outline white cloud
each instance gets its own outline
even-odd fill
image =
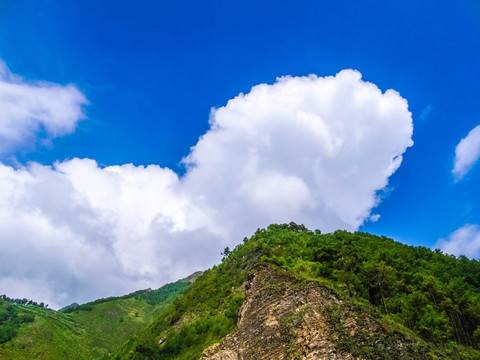
[[[37,288],[42,300],[57,305],[157,286],[213,264],[225,246],[234,246],[256,229],[269,224],[294,221],[325,232],[341,228],[355,231],[364,221],[377,221],[379,216],[370,213],[380,200],[376,193],[387,185],[389,177],[400,165],[404,151],[412,144],[412,121],[406,100],[392,89],[383,93],[373,84],[362,81],[360,73],[347,69],[333,77],[281,77],[272,85],[261,84],[229,101],[227,105],[212,111],[209,131],[203,135],[185,159],[188,172],[180,179],[172,170],[154,165],[137,167],[130,164],[102,168],[92,159],[74,159],[57,163],[52,167],[33,164],[21,169],[0,165],[0,231],[3,251],[0,255],[0,286],[10,296],[33,297]]]
[[[135,289],[161,285],[167,281],[177,279],[195,269],[202,269],[213,264],[218,257],[220,239],[201,226],[190,229],[184,217],[190,213],[188,202],[179,194],[179,178],[170,170],[156,166],[140,167],[128,165],[100,168],[92,159],[72,159],[50,167],[34,164],[26,168],[17,170],[0,164],[0,230],[2,246],[0,257],[0,288],[10,296],[16,297],[49,296],[40,299],[56,306],[75,301],[83,301],[113,294],[121,294]]]
[[[83,94],[73,85],[62,86],[57,84],[42,82],[30,83],[10,73],[4,62],[0,61],[0,153],[9,152],[33,139],[35,134],[40,130],[44,130],[48,139],[73,132],[78,121],[84,117],[81,106],[87,102]]]
[[[480,157],[480,125],[478,125],[468,133],[468,135],[460,141],[455,150],[455,154],[454,167],[452,172],[456,180],[459,180],[465,176],[471,169]]]
[[[296,221],[327,231],[343,228],[353,230],[362,224],[378,201],[375,191],[385,188],[389,177],[400,165],[403,153],[412,143],[412,122],[406,101],[393,90],[382,93],[374,84],[362,81],[360,72],[345,70],[333,77],[281,77],[272,85],[263,84],[253,87],[248,95],[240,94],[225,106],[213,111],[210,120],[211,128],[199,141],[185,161],[190,168],[184,180],[187,194],[212,212],[209,217],[217,220],[216,228],[223,229],[226,234],[240,230],[249,232],[272,222]]]
[[[463,255],[473,258],[480,258],[480,226],[476,225],[468,224],[454,231],[447,239],[441,239],[436,243],[434,247],[439,249],[446,253],[458,256]]]

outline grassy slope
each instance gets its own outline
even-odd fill
[[[33,323],[21,324],[16,335],[12,340],[0,345],[0,358],[5,359],[16,359],[23,360],[36,358],[39,359],[85,359],[92,358],[92,354],[89,349],[86,343],[83,329],[73,320],[71,316],[48,309],[25,305],[16,305],[23,311],[31,313],[35,315],[35,320]]]
[[[193,283],[191,287],[169,307],[156,318],[152,324],[131,338],[111,359],[173,359],[177,360],[198,359],[204,349],[210,345],[219,341],[235,328],[238,311],[244,299],[244,291],[243,284],[250,271],[260,260],[260,253],[247,246],[237,249],[235,255],[228,258],[221,264],[207,271]]]
[[[123,348],[114,355],[113,359],[198,359],[205,348],[221,339],[235,328],[236,313],[243,299],[243,284],[252,268],[261,261],[286,270],[295,277],[324,284],[333,290],[341,297],[351,302],[383,323],[386,329],[393,329],[416,341],[427,344],[432,359],[480,359],[480,352],[474,349],[479,344],[478,339],[480,330],[480,310],[477,299],[480,295],[480,263],[463,258],[458,259],[420,247],[412,247],[397,243],[390,239],[363,233],[353,234],[341,231],[331,234],[322,235],[294,224],[286,225],[274,225],[258,231],[251,239],[245,239],[244,244],[237,247],[221,264],[206,272],[171,306],[158,316],[150,326],[128,341]],[[339,345],[369,359],[369,349],[357,348],[339,333]]]
[[[97,357],[107,355],[124,343],[129,338],[141,329],[150,324],[158,313],[162,311],[174,299],[170,298],[157,305],[151,305],[144,301],[132,298],[127,299],[118,299],[94,305],[93,311],[80,311],[72,313],[72,318],[79,323],[85,332],[85,338],[88,346]]]
[[[0,359],[7,359],[97,359],[101,359],[106,357],[140,329],[144,328],[167,306],[187,288],[189,284],[184,282],[172,283],[163,288],[146,293],[138,293],[134,296],[101,300],[89,306],[90,311],[78,310],[68,313],[27,305],[15,305],[20,311],[35,314],[35,322],[21,324],[14,338],[0,345]],[[161,297],[153,298],[162,289]]]
[[[318,282],[328,287],[344,299],[383,322],[385,327],[427,344],[431,359],[458,359],[467,360],[480,359],[480,352],[475,349],[480,343],[480,265],[478,261],[452,257],[420,247],[410,247],[386,238],[362,233],[350,233],[339,231],[332,234],[321,235],[294,224],[286,225],[274,225],[258,231],[251,239],[246,239],[219,265],[207,271],[179,297],[180,291],[166,297],[160,295],[161,305],[153,305],[156,292],[134,294],[121,298],[100,300],[86,306],[90,311],[76,310],[68,314],[27,306],[21,308],[36,313],[35,323],[22,323],[14,340],[0,345],[0,358],[15,359],[39,358],[44,359],[88,359],[101,358],[116,349],[113,359],[198,359],[204,349],[235,329],[238,310],[244,299],[243,284],[254,267],[263,261],[299,279]],[[370,357],[368,348],[359,347],[340,332],[336,344],[365,358]],[[153,317],[153,322],[131,337],[138,329],[149,323]],[[127,342],[118,349],[119,345],[128,338]]]

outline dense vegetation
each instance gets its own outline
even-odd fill
[[[261,257],[245,253],[245,257],[240,256],[225,258],[221,264],[207,271],[193,283],[189,289],[161,314],[155,320],[152,324],[128,341],[124,347],[112,358],[117,359],[125,358],[142,359],[198,359],[205,348],[214,343],[219,341],[235,328],[239,308],[243,302],[244,296],[243,282],[254,265],[258,263]]]
[[[152,322],[156,316],[184,292],[191,282],[186,281],[179,281],[156,290],[143,290],[120,297],[102,299],[82,305],[73,304],[62,311],[55,311],[23,301],[0,300],[0,332],[4,341],[0,345],[0,358],[13,359],[102,359],[106,358],[129,338]]]
[[[169,284],[157,290],[142,290],[121,297],[101,299],[82,305],[73,304],[57,312],[28,302],[21,304],[0,298],[0,358],[83,359],[198,359],[205,348],[217,342],[235,329],[238,311],[244,300],[244,282],[258,264],[265,263],[298,279],[300,284],[313,281],[328,288],[351,305],[330,311],[330,317],[334,320],[348,308],[353,318],[357,309],[381,320],[385,327],[428,345],[431,359],[480,359],[480,333],[480,262],[462,257],[457,258],[423,247],[414,247],[401,244],[390,239],[359,232],[337,231],[330,234],[307,230],[304,226],[291,223],[260,229],[233,250],[225,248],[222,263],[207,271],[190,286],[188,282]],[[368,351],[355,345],[339,326],[337,346],[368,359]],[[365,340],[377,345],[371,334],[364,333]]]
[[[10,298],[5,295],[0,295],[0,299],[8,302],[20,305],[31,305],[41,307],[48,307],[48,304],[44,304],[43,302],[39,303],[36,302],[30,299],[22,298],[23,299],[17,298]]]
[[[34,318],[34,322],[22,323],[16,328],[16,334],[10,339],[0,345],[0,359],[7,359],[24,360],[37,358],[38,359],[81,359],[94,358],[86,343],[82,329],[71,317],[53,310],[35,306],[14,304],[19,312],[28,313]],[[5,324],[1,324],[0,329],[4,329]]]
[[[205,348],[218,341],[235,327],[236,313],[243,299],[242,285],[253,266],[261,261],[287,270],[296,277],[320,282],[365,308],[370,309],[386,323],[420,337],[436,346],[448,358],[477,359],[480,354],[471,348],[478,348],[480,341],[480,262],[462,257],[458,258],[422,247],[412,247],[398,243],[390,239],[359,232],[353,233],[338,231],[328,234],[308,230],[304,226],[292,224],[272,225],[265,229],[259,229],[252,238],[246,240],[232,251],[225,249],[225,257],[221,264],[204,273],[185,294],[155,320],[153,324],[130,341],[114,358],[149,359],[198,359]]]
[[[34,321],[34,314],[21,310],[19,306],[14,303],[10,302],[4,297],[0,299],[0,344],[8,341],[13,338],[16,334],[17,330],[22,323],[29,323]]]
[[[5,295],[0,295],[0,344],[7,342],[15,336],[21,323],[30,323],[34,321],[35,317],[34,313],[31,311],[31,307],[38,307],[43,308],[48,306],[43,303],[39,303],[25,298],[22,299],[18,298],[10,298]],[[18,305],[24,305],[23,307]]]
[[[373,305],[386,314],[390,314],[394,320],[418,333],[426,340],[441,343],[453,341],[470,346],[478,346],[480,339],[480,262],[465,258],[445,255],[438,250],[434,251],[424,247],[413,247],[401,244],[385,237],[379,237],[360,232],[354,233],[343,231],[322,235],[318,232],[310,232],[302,226],[292,225],[274,225],[265,230],[260,230],[255,236],[263,252],[262,260],[288,268],[300,276],[311,278],[325,278],[333,280],[338,287],[350,296]]]

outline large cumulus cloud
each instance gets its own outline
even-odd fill
[[[189,204],[179,192],[179,179],[172,171],[155,166],[139,167],[128,165],[100,168],[95,161],[87,159],[72,159],[50,167],[32,163],[28,168],[16,170],[0,164],[0,237],[3,250],[0,254],[0,292],[17,297],[37,298],[55,307],[74,301],[82,301],[161,284],[186,274],[193,269],[202,269],[218,258],[215,244],[222,242],[201,225],[189,230],[185,219],[189,212]]]
[[[365,220],[379,218],[370,212],[380,202],[376,193],[387,185],[388,179],[400,165],[406,148],[412,145],[412,121],[406,100],[393,90],[381,91],[374,84],[363,81],[360,72],[345,70],[333,77],[281,77],[272,85],[262,84],[228,102],[224,107],[212,110],[209,131],[202,136],[183,161],[188,169],[182,178],[169,169],[154,165],[145,167],[129,165],[101,167],[92,159],[74,159],[56,163],[52,167],[34,164],[18,169],[0,165],[0,212],[0,232],[5,250],[0,256],[0,287],[12,296],[30,296],[40,289],[39,298],[56,306],[161,284],[214,264],[224,246],[234,246],[256,229],[272,223],[295,221],[323,231],[332,231],[338,228],[356,230]]]
[[[221,220],[217,226],[251,231],[257,223],[263,224],[294,220],[329,231],[341,228],[352,230],[362,224],[378,201],[375,192],[385,187],[389,177],[400,165],[404,151],[412,144],[412,122],[406,101],[391,89],[383,93],[373,84],[362,81],[360,72],[345,69],[334,77],[281,77],[272,85],[257,85],[246,95],[241,94],[223,107],[213,111],[210,120],[211,128],[199,141],[185,160],[190,169],[185,179],[187,193],[213,212],[211,217]]]

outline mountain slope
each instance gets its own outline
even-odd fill
[[[32,315],[35,321],[27,323],[22,323],[15,331],[12,338],[0,344],[0,359],[30,359],[34,358],[43,359],[86,359],[93,356],[88,346],[83,332],[79,324],[72,319],[72,317],[50,309],[29,305],[20,305],[14,304],[4,301],[1,307],[15,307],[19,312]],[[1,323],[0,328],[4,329],[8,324]]]
[[[233,250],[221,264],[206,272],[148,327],[130,340],[113,358],[118,359],[215,359],[255,359],[261,354],[263,359],[292,358],[323,358],[351,359],[404,359],[479,359],[480,311],[480,265],[478,261],[450,256],[421,247],[410,247],[386,238],[363,233],[350,233],[343,231],[323,235],[318,231],[312,232],[302,226],[291,223],[287,225],[275,225],[257,231],[255,235]],[[322,333],[314,331],[322,327]],[[246,295],[246,303],[241,307]]]
[[[13,308],[19,313],[31,315],[31,322],[21,322],[16,328],[12,338],[0,343],[0,359],[100,359],[105,358],[138,331],[146,326],[167,306],[172,303],[174,299],[181,295],[190,284],[192,280],[188,279],[176,283],[168,284],[157,290],[144,290],[120,297],[115,297],[97,300],[93,302],[81,305],[74,304],[59,311],[32,305],[18,305],[4,300],[0,305],[0,314],[2,309]],[[0,330],[8,328],[8,324],[0,321]]]
[[[369,354],[374,354],[382,359],[427,359],[432,350],[428,345],[417,338],[410,338],[384,326],[365,310],[340,297],[328,288],[317,283],[299,280],[290,276],[288,272],[275,270],[270,266],[263,265],[254,269],[246,284],[246,300],[240,311],[237,329],[220,343],[214,344],[203,352],[202,360],[245,359],[357,359]]]
[[[337,231],[331,234],[325,234],[291,223],[260,229],[232,251],[225,249],[222,263],[205,272],[189,285],[198,276],[154,290],[143,290],[118,298],[101,299],[82,305],[73,304],[59,311],[31,305],[19,305],[0,299],[0,359],[173,359],[180,360],[259,359],[439,359],[472,360],[480,357],[480,262],[462,257],[458,258],[425,248],[404,245],[387,238],[359,232]]]

